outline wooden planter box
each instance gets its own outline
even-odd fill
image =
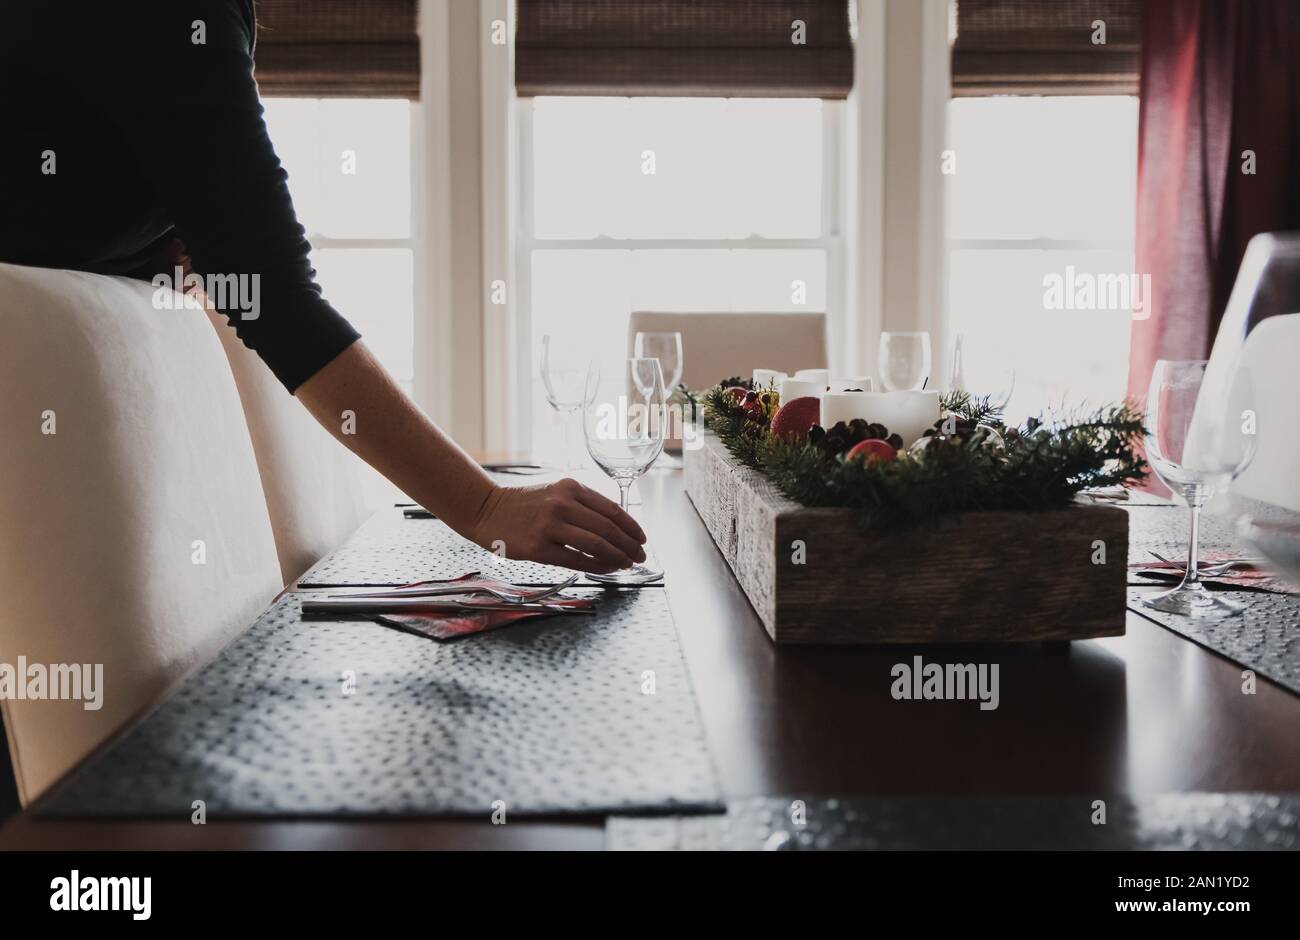
[[[704,435],[702,446],[684,452],[686,491],[772,639],[778,643],[909,643],[1067,640],[1125,633],[1128,538],[1128,513],[1119,507],[1080,505],[1054,511],[965,513],[942,520],[937,525],[880,533],[863,531],[849,510],[808,508],[782,497],[761,475],[737,463],[712,433]],[[1096,541],[1105,542],[1105,564],[1093,564]],[[803,543],[803,564],[795,563],[799,542]]]

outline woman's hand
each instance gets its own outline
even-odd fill
[[[564,479],[551,484],[527,487],[496,487],[484,502],[471,537],[481,546],[505,557],[551,564],[591,573],[609,573],[645,560],[644,544],[646,537],[639,525],[614,502],[571,479]]]
[[[507,558],[553,564],[592,573],[608,573],[644,560],[645,535],[634,520],[608,499],[570,479],[542,486],[516,488],[499,486],[411,402],[359,340],[299,387],[296,395],[321,424],[340,441],[458,533]],[[345,434],[340,419],[345,411],[353,416],[352,428]]]

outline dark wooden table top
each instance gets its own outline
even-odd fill
[[[639,483],[644,504],[638,511],[667,573],[667,588],[722,788],[727,798],[772,794],[816,796],[883,795],[1144,795],[1173,791],[1300,791],[1300,699],[1261,678],[1255,694],[1243,694],[1242,668],[1132,613],[1126,637],[1061,644],[900,647],[774,647],[685,496],[680,472],[654,471]],[[599,819],[491,822],[445,820],[183,823],[149,821],[49,822],[23,815],[0,830],[0,848],[601,848],[604,823]],[[918,654],[927,662],[983,662],[1000,664],[1000,706],[983,712],[974,701],[896,701],[890,697],[891,667]],[[872,572],[862,572],[862,616],[889,617],[872,606]]]

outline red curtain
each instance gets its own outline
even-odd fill
[[[1295,0],[1145,0],[1142,25],[1137,236],[1137,271],[1151,274],[1150,318],[1134,321],[1128,389],[1131,396],[1143,401],[1156,359],[1207,357],[1248,240],[1259,232],[1300,229],[1300,4]]]

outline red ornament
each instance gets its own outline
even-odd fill
[[[807,396],[793,399],[781,405],[773,417],[771,424],[771,432],[780,439],[802,439],[806,437],[810,428],[820,420],[820,400],[815,397]]]
[[[744,387],[731,387],[724,390],[724,393],[733,407],[738,407],[743,405],[749,392]]]
[[[868,467],[872,467],[895,460],[897,456],[897,450],[886,441],[878,439],[869,439],[860,442],[855,445],[847,452],[846,459],[851,460],[863,459]]]

